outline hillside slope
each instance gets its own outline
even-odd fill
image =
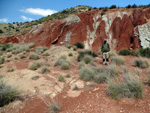
[[[76,14],[71,15],[68,17],[64,19],[56,19],[42,23],[32,27],[32,29],[28,32],[20,35],[16,35],[7,37],[3,36],[4,37],[0,37],[1,43],[6,43],[10,42],[17,43],[27,43],[32,42],[36,44],[37,46],[42,45],[49,47],[53,44],[58,45],[60,45],[60,41],[63,45],[73,44],[78,41],[80,41],[84,43],[85,47],[85,49],[92,49],[97,52],[104,39],[108,39],[108,40],[110,44],[113,49],[119,50],[124,48],[129,49],[129,48],[136,49],[142,46],[147,47],[149,46],[149,42],[146,40],[150,40],[150,26],[149,28],[150,22],[150,8],[138,8],[130,9],[122,8],[120,9],[114,9],[108,10],[104,12],[104,10],[95,10],[83,12]]]

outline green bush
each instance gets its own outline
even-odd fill
[[[30,52],[29,59],[38,60],[40,58],[37,54],[33,53],[31,53]]]
[[[46,67],[42,67],[41,69],[41,73],[44,74],[46,72],[50,72],[50,70]]]
[[[147,60],[143,59],[135,59],[134,62],[134,66],[139,67],[144,69],[149,67],[149,64]]]
[[[0,64],[3,64],[5,60],[3,56],[0,56]]]
[[[47,48],[45,47],[39,46],[41,47],[37,47],[35,51],[36,53],[40,55],[40,54],[45,53],[43,52],[47,50]]]
[[[83,81],[88,81],[93,80],[94,76],[95,76],[95,74],[93,70],[87,67],[82,67],[80,70],[80,79],[85,80]]]
[[[93,57],[89,55],[84,55],[83,60],[86,64],[90,63],[93,59]]]
[[[20,59],[23,59],[27,57],[23,54],[21,54],[19,55]]]
[[[6,51],[7,49],[12,47],[14,45],[10,43],[6,44],[5,44],[1,46],[3,51]]]
[[[134,51],[133,49],[131,52],[131,55],[139,57],[140,55],[140,51],[138,50]]]
[[[84,47],[84,45],[80,42],[76,42],[74,45],[78,48],[79,48],[83,49]]]
[[[0,81],[0,107],[2,107],[12,101],[18,98],[19,98],[20,93],[14,88],[13,88],[10,86],[5,84],[4,82]]]
[[[29,63],[28,69],[29,68],[31,70],[37,70],[40,66],[41,68],[42,63],[38,62],[33,62]]]
[[[9,53],[7,54],[7,58],[9,58],[13,55],[10,53]]]
[[[140,50],[139,48],[140,55],[146,57],[150,58],[150,48],[144,48],[146,49],[141,48]]]
[[[129,50],[125,49],[119,51],[119,55],[130,55],[131,53]]]
[[[115,56],[111,57],[111,62],[117,65],[124,65],[125,63],[125,59],[121,56]]]
[[[123,81],[124,82],[118,83],[114,82],[113,80],[109,80],[108,83],[108,94],[114,98],[115,99],[116,99],[127,97],[129,98],[133,97],[138,98],[142,98],[143,94],[143,87],[142,83],[137,76],[129,75],[127,77],[126,75]]]

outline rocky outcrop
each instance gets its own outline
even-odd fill
[[[82,12],[78,14],[72,15],[71,14],[68,18],[61,20],[56,20],[48,21],[33,27],[30,31],[25,34],[18,36],[11,38],[9,37],[2,41],[0,42],[5,43],[11,42],[24,43],[28,43],[32,42],[36,44],[37,46],[41,45],[49,47],[54,44],[55,45],[66,45],[71,44],[71,45],[78,41],[84,43],[86,49],[92,49],[97,52],[99,48],[102,44],[104,39],[108,39],[108,43],[109,42],[112,49],[119,50],[124,48],[125,49],[131,49],[129,48],[136,49],[140,47],[140,46],[144,47],[148,47],[149,42],[145,40],[149,40],[150,35],[149,30],[150,32],[149,24],[145,24],[149,22],[150,22],[150,8],[125,9],[121,8],[123,9],[116,9],[108,10],[102,17],[101,14],[102,10],[95,10],[87,12]]]

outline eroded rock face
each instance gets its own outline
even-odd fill
[[[150,47],[150,22],[149,24],[145,24],[140,26],[138,26],[139,34],[139,38],[141,42],[141,46],[144,48]]]
[[[99,48],[102,44],[104,39],[108,39],[108,41],[112,49],[118,50],[125,49],[131,49],[129,48],[136,49],[140,47],[140,46],[147,47],[148,47],[148,42],[142,40],[149,40],[150,34],[149,32],[150,30],[149,24],[145,24],[149,22],[150,22],[150,8],[139,8],[137,9],[118,9],[108,10],[102,17],[101,14],[102,10],[95,10],[87,12],[83,12],[75,15],[71,15],[67,18],[62,20],[54,20],[46,22],[43,23],[33,27],[30,31],[25,34],[23,34],[19,36],[13,36],[13,38],[9,37],[3,40],[2,43],[14,42],[21,43],[27,43],[32,42],[36,44],[38,46],[40,45],[50,47],[52,44],[57,45],[62,45],[73,44],[78,41],[84,43],[86,49],[91,49],[97,52]]]

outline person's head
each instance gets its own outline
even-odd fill
[[[104,44],[108,43],[107,42],[107,39],[104,39]]]

